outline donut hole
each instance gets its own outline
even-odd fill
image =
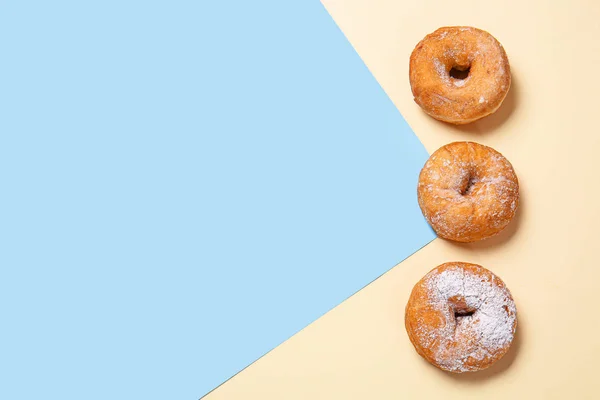
[[[459,318],[468,317],[474,315],[474,314],[476,310],[472,309],[473,310],[455,310],[454,313],[454,318],[458,320]]]
[[[448,299],[450,304],[456,321],[459,323],[461,319],[472,316],[476,312],[476,308],[468,305],[464,297],[460,296],[454,296]]]
[[[452,78],[459,80],[463,80],[467,78],[469,76],[470,70],[470,66],[465,67],[461,66],[455,66],[450,69],[449,74]]]
[[[475,184],[478,181],[475,175],[470,175],[465,185],[461,188],[460,193],[461,195],[465,196],[471,194]]]

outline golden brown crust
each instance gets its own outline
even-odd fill
[[[511,83],[510,67],[506,53],[501,44],[488,32],[472,27],[443,27],[428,35],[415,47],[410,58],[409,74],[411,87],[415,102],[429,115],[439,120],[455,124],[466,124],[494,113],[500,106],[507,94]],[[462,80],[451,77],[449,73],[452,68],[469,71],[468,77]]]
[[[430,363],[443,370],[458,373],[485,369],[504,356],[512,343],[517,324],[515,304],[510,292],[501,279],[488,270],[476,264],[454,262],[440,265],[431,271],[414,286],[406,307],[405,320],[406,329],[410,340],[419,354]]]
[[[492,148],[473,142],[455,142],[444,146],[433,153],[421,171],[417,188],[419,205],[426,219],[440,237],[461,242],[471,242],[488,238],[502,231],[514,217],[519,201],[519,186],[517,176],[510,162],[501,154]]]

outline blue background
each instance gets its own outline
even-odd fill
[[[193,399],[202,396],[434,238],[416,204],[416,177],[428,155],[322,6],[317,1],[115,1],[18,1],[0,1],[0,399],[154,398]]]

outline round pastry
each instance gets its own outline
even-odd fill
[[[439,120],[454,124],[466,124],[494,113],[500,106],[507,94],[511,83],[510,67],[506,53],[501,44],[487,32],[473,27],[443,27],[428,35],[416,46],[411,55],[409,74],[411,87],[415,102],[429,115]]]
[[[507,159],[494,149],[474,142],[455,142],[443,146],[432,154],[421,171],[418,184],[418,202],[426,219],[440,237],[460,242],[472,242],[490,237],[502,231],[514,217],[519,201],[519,184],[514,169]]]
[[[510,292],[501,279],[488,270],[478,265],[458,262],[443,264],[432,270],[415,285],[406,307],[405,322],[408,335],[417,352],[430,363],[443,370],[458,373],[481,370],[490,366],[504,356],[512,343],[517,323],[516,308]]]

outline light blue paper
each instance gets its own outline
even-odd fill
[[[0,399],[197,399],[347,298],[435,237],[423,219],[416,202],[416,178],[428,154],[322,6],[317,1],[76,0],[22,1],[2,2],[0,9],[0,308]]]

